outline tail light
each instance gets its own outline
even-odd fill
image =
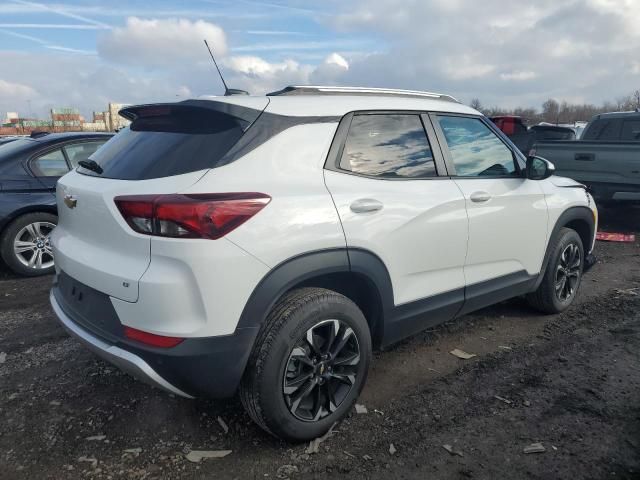
[[[184,339],[183,338],[158,335],[133,328],[125,326],[124,329],[124,333],[125,337],[151,346],[163,348],[169,348],[174,347],[181,343]]]
[[[138,233],[149,235],[176,238],[194,238],[217,239],[227,234],[248,220],[265,207],[271,200],[270,196],[260,193],[222,193],[218,194],[193,194],[147,195],[119,196],[114,199],[117,207],[131,228]]]

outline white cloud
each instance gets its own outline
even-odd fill
[[[628,74],[638,71],[636,65],[640,43],[640,31],[637,27],[637,20],[640,16],[640,0],[574,0],[563,2],[544,0],[529,3],[488,0],[477,2],[458,0],[405,0],[400,6],[396,0],[355,0],[330,20],[330,25],[345,35],[365,35],[374,31],[386,41],[388,49],[379,53],[351,59],[349,70],[340,77],[341,83],[440,91],[451,94],[464,101],[477,97],[486,105],[523,106],[538,106],[547,98],[567,99],[578,96],[596,104],[637,89],[637,76]]]
[[[335,65],[347,70],[349,69],[349,64],[347,60],[343,56],[339,54],[334,52],[325,59],[324,63],[328,65]]]
[[[0,101],[9,101],[13,99],[17,100],[22,99],[28,99],[37,95],[36,91],[30,86],[18,83],[11,82],[1,79],[0,80]]]
[[[314,17],[331,35],[292,38],[298,25],[278,23],[275,29],[250,30],[248,24],[231,24],[232,39],[240,32],[256,35],[246,43],[235,42],[228,49],[226,34],[219,25],[202,20],[220,12],[225,18],[273,14],[270,2],[246,0],[202,12],[200,20],[188,20],[183,17],[197,18],[197,11],[176,8],[174,17],[166,18],[167,11],[155,13],[159,19],[128,18],[123,26],[114,28],[91,18],[118,17],[145,9],[137,6],[96,5],[52,5],[55,14],[75,19],[74,25],[105,30],[99,36],[96,56],[76,54],[87,53],[82,45],[53,45],[47,40],[15,32],[1,31],[49,49],[48,54],[0,52],[0,65],[11,65],[11,69],[0,69],[3,83],[32,89],[13,98],[0,96],[0,111],[25,108],[27,98],[33,100],[33,110],[54,106],[77,105],[84,109],[103,108],[107,101],[154,102],[222,92],[221,84],[202,42],[208,38],[229,86],[260,94],[292,84],[319,83],[417,89],[446,92],[466,101],[478,96],[484,105],[538,106],[549,97],[565,100],[580,98],[596,103],[629,93],[638,88],[640,31],[635,25],[640,14],[640,0],[540,0],[526,4],[496,0],[405,0],[401,5],[395,0],[358,0],[333,3],[335,14]],[[31,13],[43,10],[42,4],[28,3],[0,5],[0,13],[17,7]],[[56,71],[55,83],[41,71]],[[278,8],[278,15],[293,14]]]
[[[531,71],[514,71],[510,72],[505,72],[500,74],[500,79],[507,81],[525,81],[534,79],[538,76],[535,72]]]
[[[98,41],[98,51],[101,56],[108,60],[118,63],[128,64],[145,67],[158,67],[169,66],[173,68],[203,59],[207,55],[203,41],[207,39],[217,58],[226,54],[227,46],[225,33],[219,26],[202,20],[192,21],[185,19],[142,19],[135,17],[128,17],[125,27],[117,27],[101,36]]]

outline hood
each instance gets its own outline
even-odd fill
[[[586,190],[586,186],[572,179],[565,177],[553,175],[550,179],[553,184],[558,187],[562,187],[585,188]]]

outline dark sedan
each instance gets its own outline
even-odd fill
[[[112,137],[112,133],[60,133],[44,134],[40,133],[30,137],[26,137],[0,145],[0,255],[5,264],[14,272],[23,275],[34,276],[52,272],[54,267],[53,258],[49,243],[49,235],[57,223],[57,213],[55,201],[55,188],[57,180],[71,169],[76,167],[81,160],[85,160],[102,145]]]

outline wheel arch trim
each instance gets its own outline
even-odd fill
[[[551,252],[551,243],[556,236],[560,229],[575,221],[581,221],[586,223],[589,229],[589,238],[592,240],[595,236],[595,229],[596,225],[593,212],[592,210],[585,206],[576,206],[565,210],[557,219],[549,237],[541,269],[537,280],[533,289],[534,292],[542,281],[549,263]],[[586,251],[591,245],[591,241],[589,246],[585,245],[585,256],[589,252]]]
[[[385,314],[393,308],[393,293],[390,276],[382,260],[373,253],[362,249],[348,249],[343,247],[310,252],[293,257],[281,263],[272,269],[258,284],[254,289],[242,312],[237,328],[255,327],[262,325],[269,312],[281,297],[294,287],[314,278],[337,273],[350,273],[364,277],[377,292],[383,311],[382,323]],[[371,325],[377,329],[380,325]]]

